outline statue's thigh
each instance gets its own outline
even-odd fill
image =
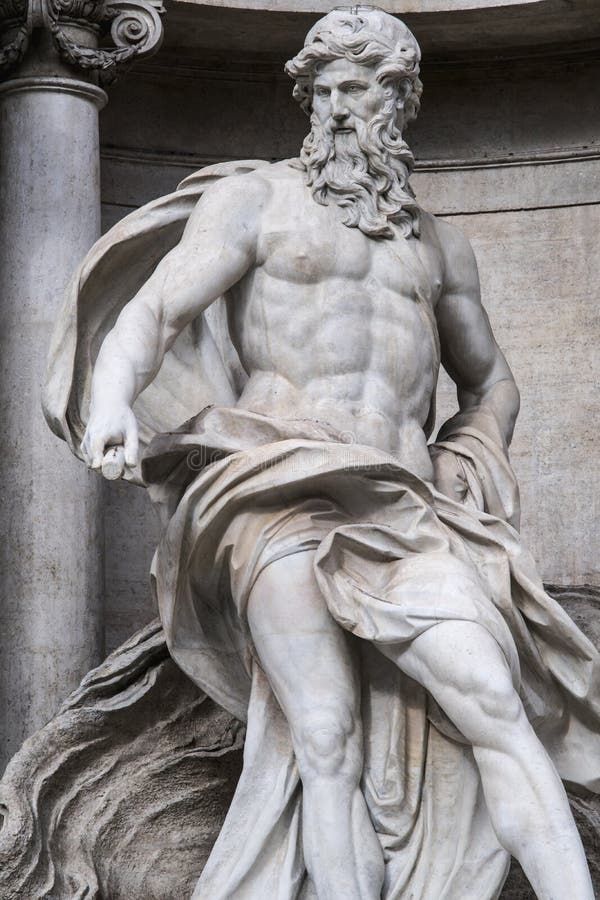
[[[305,551],[273,562],[261,572],[250,594],[247,611],[248,622],[257,655],[287,718],[302,718],[317,707],[342,714],[357,711],[359,703],[358,664],[350,637],[331,617],[316,581],[313,570],[314,551]]]
[[[510,734],[510,727],[525,717],[508,662],[499,644],[486,629],[473,622],[457,620],[442,622],[423,633],[399,654],[395,661],[404,672],[425,687],[465,738],[475,744],[495,739],[496,724],[490,731],[490,723],[502,723],[504,736]]]

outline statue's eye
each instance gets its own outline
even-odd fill
[[[346,92],[356,94],[364,92],[365,88],[363,85],[357,84],[351,84],[346,88]]]
[[[329,89],[321,86],[318,86],[314,88],[314,94],[317,96],[321,97],[325,97],[329,95],[330,93]]]

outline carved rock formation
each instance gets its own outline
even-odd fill
[[[4,900],[80,900],[178,900],[190,895],[223,821],[241,769],[243,727],[194,686],[169,659],[159,622],[153,622],[107,658],[101,666],[90,672],[49,724],[28,740],[9,765],[0,784],[0,897]],[[600,644],[600,588],[554,589],[553,593],[594,643]],[[600,801],[570,797],[585,845],[596,890],[600,890]],[[534,895],[518,866],[514,865],[500,900],[534,900]]]
[[[162,900],[189,896],[220,828],[241,769],[242,727],[201,692],[170,660],[158,621],[143,629],[84,679],[55,718],[26,742],[8,766],[0,787],[0,810],[4,817],[0,838],[0,897],[4,900],[74,900],[78,898],[110,900]]]

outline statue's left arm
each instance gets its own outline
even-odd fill
[[[443,286],[436,310],[441,349],[442,364],[456,384],[459,411],[452,421],[479,431],[502,445],[505,453],[510,443],[519,409],[519,393],[509,366],[494,337],[487,314],[481,302],[479,279],[474,253],[466,237],[453,226],[439,220],[436,224],[443,257]],[[438,486],[446,492],[451,473],[437,472]]]

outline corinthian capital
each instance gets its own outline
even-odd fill
[[[80,70],[96,72],[104,83],[112,81],[123,66],[137,58],[152,55],[162,43],[163,31],[160,15],[164,10],[161,0],[0,0],[0,73],[8,70],[20,62],[27,51],[31,32],[34,27],[42,27],[50,32],[54,46],[62,60]]]

